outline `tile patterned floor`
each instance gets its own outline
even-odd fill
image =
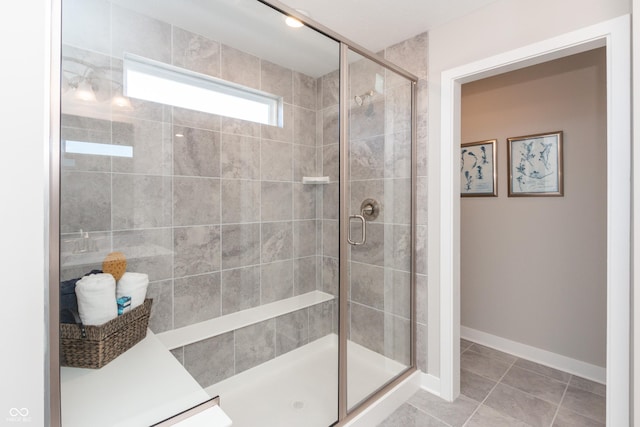
[[[421,389],[378,426],[380,427],[605,427],[605,386],[579,377],[461,339],[461,396],[451,404]]]

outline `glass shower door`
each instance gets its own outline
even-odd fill
[[[412,153],[412,82],[382,65],[350,51],[349,55],[347,159],[348,176],[347,180],[349,217],[347,239],[348,299],[347,382],[347,407],[350,411],[411,366],[411,349],[412,193],[411,165]]]

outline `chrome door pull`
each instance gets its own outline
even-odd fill
[[[366,241],[366,221],[363,215],[350,215],[349,218],[348,231],[348,235],[347,240],[350,245],[356,246],[363,245]],[[360,220],[362,225],[361,240],[360,242],[356,242],[352,240],[351,235],[351,219],[356,219]]]

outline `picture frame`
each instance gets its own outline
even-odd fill
[[[528,197],[553,196],[560,197],[564,195],[563,172],[563,131],[551,132],[517,137],[507,138],[507,153],[509,173],[508,192],[508,197]]]
[[[461,197],[497,197],[497,139],[488,140],[461,144],[460,171],[460,187]]]

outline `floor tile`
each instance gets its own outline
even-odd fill
[[[496,359],[501,360],[510,364],[514,363],[517,359],[517,357],[507,353],[474,343],[469,349],[470,350],[485,356]]]
[[[606,385],[602,384],[586,379],[576,376],[572,376],[569,385],[601,396],[606,397]]]
[[[475,410],[480,403],[461,395],[453,402],[448,402],[432,394],[422,390],[420,390],[409,399],[410,404],[444,422],[453,427],[461,427]]]
[[[560,408],[553,425],[553,427],[605,427],[605,424],[592,420],[565,408]]]
[[[535,397],[516,389],[503,384],[498,384],[489,396],[485,402],[486,405],[504,414],[535,427],[546,427],[550,425],[556,412],[557,406],[551,404],[541,399]]]
[[[405,403],[380,424],[379,427],[447,427],[447,425],[440,421],[410,405]]]
[[[496,381],[500,379],[509,368],[511,364],[495,359],[493,359],[467,349],[461,356],[461,368]]]
[[[559,405],[567,385],[566,384],[540,374],[527,370],[513,366],[504,377],[501,382],[549,402],[555,405]]]
[[[515,362],[515,366],[522,368],[544,375],[562,382],[566,383],[571,379],[571,374],[543,365],[523,359],[519,359]]]
[[[462,394],[470,398],[479,402],[483,401],[496,384],[496,382],[461,368],[461,382],[460,389]]]
[[[473,345],[473,342],[464,339],[460,339],[460,351],[462,352],[466,350]]]
[[[484,405],[483,404],[464,427],[528,427],[528,424],[514,419],[491,408]]]
[[[568,409],[584,416],[602,423],[606,423],[606,398],[572,386],[569,386],[561,403],[561,407]]]

